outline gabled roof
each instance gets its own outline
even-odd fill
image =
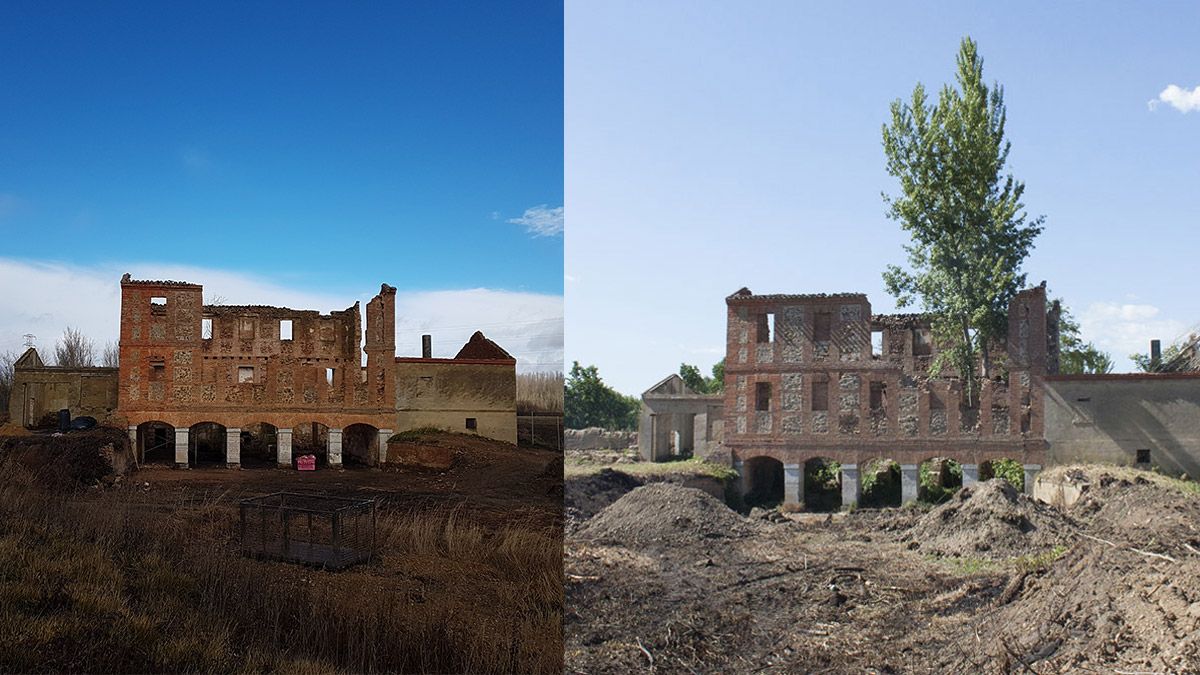
[[[40,368],[46,366],[35,348],[29,347],[14,363],[14,368]]]
[[[680,375],[673,373],[654,385],[643,393],[643,396],[695,395],[696,393],[687,386]]]
[[[454,358],[457,360],[464,359],[487,360],[513,360],[512,356],[495,342],[485,337],[482,332],[476,331]]]

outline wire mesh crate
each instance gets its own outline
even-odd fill
[[[285,492],[279,492],[241,500],[239,504],[241,546],[243,554],[253,557],[279,560],[317,566],[334,570],[370,560],[375,552],[376,510],[375,500],[336,497]]]

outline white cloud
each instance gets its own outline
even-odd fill
[[[1167,103],[1181,112],[1186,113],[1193,111],[1200,111],[1200,85],[1190,90],[1171,84],[1162,91],[1155,100],[1151,100],[1148,105],[1151,111],[1156,110],[1159,103]]]
[[[564,208],[560,206],[552,208],[544,204],[526,209],[522,217],[509,219],[508,223],[523,225],[527,231],[535,236],[550,236],[562,234],[564,229]]]
[[[145,263],[87,266],[0,258],[0,352],[22,350],[23,333],[36,334],[39,351],[49,354],[67,326],[77,327],[100,347],[119,337],[120,276],[128,270],[136,279],[173,279],[203,284],[206,303],[219,296],[224,304],[259,304],[328,311],[347,309],[357,300],[363,305],[379,290],[377,286],[346,295],[297,290],[269,280],[237,272],[192,266]],[[397,355],[420,355],[420,334],[433,334],[434,356],[453,356],[477,329],[517,357],[519,372],[562,370],[563,346],[563,296],[484,289],[421,291],[406,292],[401,288],[397,293]]]
[[[1109,353],[1117,364],[1124,363],[1129,354],[1148,352],[1150,340],[1159,339],[1163,341],[1164,347],[1187,330],[1187,325],[1178,320],[1161,317],[1159,308],[1152,305],[1097,302],[1090,305],[1082,312],[1079,318],[1081,336],[1086,341],[1091,341],[1100,349]]]

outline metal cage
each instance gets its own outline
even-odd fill
[[[360,499],[282,492],[244,499],[239,504],[241,549],[244,554],[252,557],[287,561],[337,570],[371,559],[375,552],[376,506],[373,499]]]

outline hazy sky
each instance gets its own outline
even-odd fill
[[[904,232],[884,215],[881,193],[897,190],[885,168],[880,139],[892,99],[907,98],[918,81],[933,91],[952,81],[958,44],[965,34],[978,41],[987,79],[1005,87],[1011,172],[1026,183],[1027,212],[1046,216],[1045,229],[1025,267],[1031,285],[1044,280],[1082,322],[1084,336],[1115,356],[1118,371],[1132,368],[1125,357],[1155,337],[1170,341],[1200,321],[1200,297],[1192,273],[1200,236],[1196,198],[1200,177],[1200,5],[1180,3],[901,3],[697,2],[567,2],[565,80],[567,360],[597,365],[606,381],[628,394],[641,392],[686,361],[706,370],[724,354],[725,297],[745,285],[756,293],[865,291],[876,313],[895,309],[879,276],[887,264],[903,262]]]
[[[322,2],[45,3],[7,1],[0,8],[0,352],[19,349],[25,332],[47,351],[67,324],[78,325],[100,343],[116,339],[118,279],[127,270],[136,278],[182,277],[231,302],[279,304],[330,311],[368,300],[384,281],[399,287],[400,354],[419,354],[420,332],[433,332],[436,355],[453,355],[476,326],[518,356],[523,368],[560,369],[562,350],[562,8],[555,2],[338,3]]]

